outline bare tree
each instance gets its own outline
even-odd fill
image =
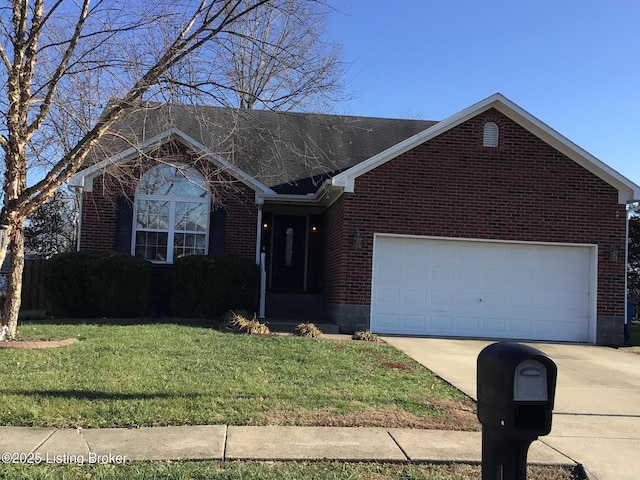
[[[232,31],[225,31],[215,39],[218,54],[214,57],[194,55],[190,60],[167,72],[164,80],[174,88],[166,91],[181,99],[195,95],[208,97],[207,103],[227,107],[251,109],[255,108],[282,111],[305,109],[324,111],[334,102],[348,97],[343,82],[345,64],[340,60],[340,46],[328,42],[323,38],[326,21],[334,10],[322,1],[296,0],[281,0],[279,6],[267,12],[256,10],[250,12],[237,22]]]
[[[34,212],[29,217],[24,230],[26,253],[41,257],[49,257],[55,254],[72,251],[76,243],[76,220],[77,210],[75,197],[63,189],[59,189],[44,203],[38,206]]]
[[[289,110],[311,106],[319,110],[344,94],[341,81],[343,70],[338,47],[323,41],[328,6],[303,0],[286,0],[282,9],[270,11],[268,15],[260,15],[254,12],[242,19],[240,32],[221,45],[224,62],[220,83],[233,85],[231,103],[243,108],[266,108],[278,110]]]
[[[199,63],[215,66],[230,50],[227,40],[248,38],[247,28],[253,22],[276,15],[276,11],[289,9],[287,0],[184,0],[176,2],[132,2],[125,0],[68,1],[64,0],[13,0],[8,6],[0,7],[0,61],[4,67],[0,72],[0,145],[4,152],[4,202],[0,215],[0,264],[4,260],[7,248],[10,252],[10,272],[2,323],[8,326],[8,338],[15,338],[20,300],[22,274],[24,263],[24,221],[82,166],[91,150],[105,135],[114,123],[146,101],[175,98],[176,92],[193,94],[220,89],[255,95],[254,105],[267,90],[245,92],[245,85],[222,84],[226,71],[213,86],[214,79],[201,78],[194,74]],[[258,42],[265,50],[271,40],[263,39]]]

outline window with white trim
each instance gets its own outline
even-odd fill
[[[497,124],[493,122],[488,122],[484,124],[483,137],[483,147],[497,147],[499,138],[499,128]]]
[[[188,255],[203,255],[207,254],[209,223],[210,196],[203,177],[195,168],[178,165],[159,165],[149,170],[139,182],[136,192],[134,214],[134,234],[132,250],[133,255],[158,263],[171,263],[177,258]]]

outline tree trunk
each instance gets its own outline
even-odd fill
[[[3,313],[3,322],[8,328],[6,336],[9,339],[15,339],[17,332],[18,317],[21,303],[22,280],[22,276],[24,268],[24,250],[23,223],[11,227],[10,241],[8,248],[10,255],[10,272],[8,280],[5,302]]]
[[[6,224],[5,226],[0,219],[0,269],[3,265],[5,260],[8,247],[9,235],[9,228]]]

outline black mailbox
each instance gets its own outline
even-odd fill
[[[478,418],[483,427],[482,436],[482,480],[509,479],[526,479],[526,459],[529,446],[537,437],[550,434],[557,376],[557,366],[546,354],[532,347],[515,343],[502,342],[490,345],[482,350],[477,359],[477,380]]]

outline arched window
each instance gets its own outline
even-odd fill
[[[499,128],[497,124],[493,122],[488,122],[484,124],[483,139],[483,147],[497,147],[499,138]]]
[[[160,263],[171,263],[178,257],[188,255],[203,255],[207,253],[210,203],[208,190],[200,173],[195,168],[176,165],[160,165],[149,170],[140,181],[136,190],[134,220],[134,236],[133,255]]]

